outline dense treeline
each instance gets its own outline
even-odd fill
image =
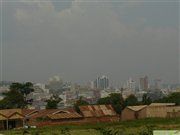
[[[162,98],[162,99],[157,100],[157,102],[166,103],[175,103],[176,105],[180,105],[180,92],[175,92],[167,96]]]

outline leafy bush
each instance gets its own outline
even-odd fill
[[[64,135],[70,135],[70,129],[66,127],[62,129],[61,130],[61,134]]]
[[[153,126],[147,126],[139,132],[139,135],[153,135]]]

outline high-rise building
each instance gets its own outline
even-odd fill
[[[140,80],[139,89],[142,90],[148,90],[149,86],[149,84],[148,77],[146,76],[142,78],[140,78]]]
[[[105,89],[109,88],[109,78],[106,76],[100,76],[102,77],[97,77],[97,78],[94,82],[94,87],[98,89]]]
[[[154,88],[157,89],[161,89],[162,87],[162,80],[160,79],[155,79],[154,82]]]
[[[130,77],[128,81],[127,79],[127,88],[133,91],[135,91],[135,86],[136,88],[135,83],[135,81],[131,78]]]
[[[90,81],[89,86],[92,90],[93,89],[95,88],[95,81]]]

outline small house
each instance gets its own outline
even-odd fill
[[[121,115],[121,119],[122,121],[131,120],[141,119],[146,117],[146,111],[147,105],[140,105],[138,106],[128,106],[122,111]]]
[[[146,114],[147,112],[146,117],[149,118],[155,117],[162,118],[166,118],[167,116],[167,111],[171,109],[170,108],[175,106],[175,103],[152,103],[147,107]]]
[[[4,130],[18,128],[22,128],[24,125],[24,115],[22,113],[22,109],[6,109],[4,110],[0,110],[0,130]]]
[[[180,117],[180,106],[175,106],[175,103],[153,103],[151,104],[147,106],[148,105],[131,106],[127,106],[122,112],[121,116],[121,120],[132,120],[146,118],[165,118]]]

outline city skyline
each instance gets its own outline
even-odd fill
[[[105,2],[99,0],[92,2],[85,0],[70,0],[66,2],[57,2],[53,0],[35,2],[31,1],[20,1],[14,2],[7,0],[2,0],[1,18],[2,46],[1,71],[2,80],[44,82],[50,77],[57,74],[72,82],[85,83],[97,76],[104,74],[112,78],[112,83],[116,85],[120,83],[124,83],[129,77],[135,78],[139,78],[146,75],[150,78],[161,78],[166,83],[179,83],[179,43],[178,2],[168,0],[168,2],[151,2],[147,0],[142,0],[138,2],[131,2],[127,1],[118,2],[113,0]]]
[[[38,82],[32,81],[33,84],[39,84],[48,85],[52,83],[53,84],[57,83],[63,85],[63,84],[71,86],[80,86],[93,89],[119,89],[121,88],[130,89],[134,91],[138,89],[140,90],[157,89],[161,89],[164,85],[164,88],[168,88],[172,86],[179,86],[180,84],[178,83],[174,83],[164,82],[163,78],[150,78],[146,75],[138,77],[133,78],[130,76],[129,78],[125,78],[124,81],[123,81],[116,84],[112,82],[114,82],[113,78],[110,77],[105,75],[97,76],[92,79],[90,79],[86,82],[82,83],[77,82],[79,81],[74,82],[65,79],[61,76],[55,75],[48,78],[47,78],[45,82],[39,81]],[[14,81],[6,80],[1,82],[0,83],[3,87],[3,84],[8,85],[14,82],[19,82],[15,80]],[[18,83],[24,83],[29,81],[26,80],[23,80]]]

